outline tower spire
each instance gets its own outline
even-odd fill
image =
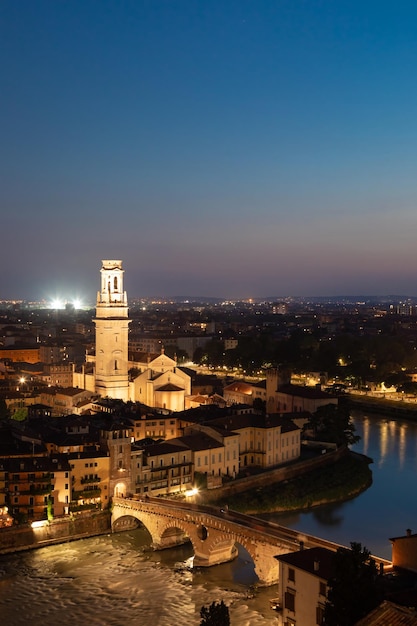
[[[126,293],[123,289],[123,277],[122,260],[103,260],[101,270],[101,287],[97,294],[95,326],[96,324],[96,343],[95,384],[96,392],[102,396],[121,399],[125,401],[129,399],[128,361],[128,326],[130,322],[128,318],[128,306]]]

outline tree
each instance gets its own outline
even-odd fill
[[[324,622],[327,626],[351,626],[377,606],[383,600],[382,588],[376,564],[369,551],[359,543],[352,542],[350,550],[346,548],[339,548],[334,556],[333,567],[333,576],[328,582],[329,590],[325,607]]]
[[[203,606],[200,611],[200,615],[201,619],[200,626],[230,626],[229,609],[222,600],[220,603],[213,602],[207,607]]]
[[[355,434],[355,427],[350,417],[347,407],[333,404],[330,404],[319,407],[310,420],[310,426],[314,431],[317,439],[321,441],[335,443],[339,446],[344,445],[351,445],[359,441],[359,437]]]
[[[11,419],[15,420],[16,421],[24,421],[27,419],[28,413],[28,408],[26,407],[22,407],[18,409],[11,415]]]

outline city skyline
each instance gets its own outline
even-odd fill
[[[413,80],[417,46],[414,30],[417,6],[410,2],[313,2],[271,1],[125,2],[74,1],[66,5],[47,0],[14,2],[6,0],[0,10],[2,51],[1,182],[2,234],[0,299],[46,299],[75,297],[92,302],[98,289],[97,271],[103,258],[123,259],[129,297],[189,296],[243,299],[277,295],[296,296],[416,294],[414,234],[417,226],[415,170],[417,86]]]

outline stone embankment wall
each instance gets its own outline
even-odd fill
[[[43,547],[50,545],[106,533],[111,532],[111,515],[109,511],[90,514],[77,514],[70,518],[54,520],[39,528],[33,528],[29,525],[0,529],[0,554],[2,554]]]
[[[201,495],[203,502],[211,502],[237,494],[264,486],[266,484],[271,484],[280,482],[291,479],[317,468],[332,465],[350,452],[347,448],[343,447],[333,451],[329,451],[315,458],[302,461],[253,476],[246,477],[236,481],[227,484],[219,488],[211,490],[205,490]]]

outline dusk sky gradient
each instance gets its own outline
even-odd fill
[[[37,299],[78,295],[93,302],[99,285],[101,259],[123,259],[128,297],[176,296],[214,296],[232,298],[357,294],[417,294],[417,5],[416,1],[326,0],[4,0],[0,3],[1,125],[0,157],[1,265],[0,298]]]

